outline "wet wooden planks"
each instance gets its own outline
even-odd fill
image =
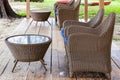
[[[0,51],[0,80],[77,80],[104,80],[104,79],[97,77],[99,78],[93,78],[89,77],[87,79],[85,75],[79,76],[79,74],[78,73],[76,78],[69,78],[68,71],[68,67],[66,59],[64,45],[63,40],[60,34],[60,32],[56,26],[55,26],[53,22],[54,22],[53,18],[49,18],[50,22],[53,25],[49,25],[46,21],[45,23],[41,22],[36,23],[34,20],[31,24],[32,19],[23,19],[23,20],[18,27],[9,35],[22,34],[35,34],[44,35],[48,36],[52,38],[52,42],[44,58],[45,59],[45,63],[47,63],[46,68],[47,66],[48,71],[46,72],[44,72],[44,70],[39,61],[35,62],[30,62],[30,65],[29,63],[21,62],[18,63],[15,69],[15,71],[13,74],[11,71],[14,64],[14,62],[13,64],[14,59],[11,54],[4,42],[2,43]],[[120,80],[120,68],[119,70],[120,63],[120,59],[119,52],[120,54],[119,48],[115,48],[117,47],[113,44],[112,49],[112,59],[115,61],[112,61],[112,80]],[[102,76],[98,74],[98,76],[99,76],[101,77]]]

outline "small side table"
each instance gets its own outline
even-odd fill
[[[51,11],[49,10],[31,10],[31,18],[32,16],[33,20],[39,22],[37,21],[41,21],[45,22],[46,21],[51,25],[49,21],[48,22],[49,15],[50,17]]]
[[[17,35],[11,36],[5,39],[5,41],[8,47],[12,53],[12,54],[15,59],[15,64],[12,70],[13,73],[14,69],[16,66],[18,62],[19,61],[23,62],[27,62],[40,61],[42,64],[46,72],[46,70],[47,70],[45,66],[44,59],[43,59],[46,52],[52,40],[50,37],[42,35],[30,34],[25,34],[21,35]]]

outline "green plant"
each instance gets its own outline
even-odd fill
[[[16,13],[23,17],[25,17],[26,16],[26,12],[24,11],[17,11]]]
[[[120,38],[115,36],[113,36],[113,40],[118,41],[120,41]]]

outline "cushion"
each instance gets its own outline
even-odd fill
[[[59,13],[60,12],[56,11],[55,14],[58,15]]]
[[[55,3],[60,4],[68,4],[69,2],[69,0],[57,0],[57,2]]]
[[[65,32],[63,27],[61,30],[61,35],[64,39]]]
[[[64,40],[66,45],[67,43],[68,45],[68,40],[69,42],[68,37],[67,35]]]

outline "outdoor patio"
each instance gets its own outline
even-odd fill
[[[31,18],[29,19],[24,18],[15,30],[10,34],[8,35],[26,34],[37,34],[49,36],[52,38],[52,42],[44,58],[46,65],[47,71],[45,74],[43,68],[39,62],[31,62],[29,66],[29,63],[22,62],[18,62],[18,63],[13,74],[11,71],[14,64],[14,59],[6,45],[3,40],[0,46],[0,80],[105,80],[105,78],[103,74],[95,73],[78,73],[73,77],[75,78],[69,78],[68,71],[68,67],[66,57],[63,40],[61,36],[60,31],[57,26],[56,26],[54,22],[55,22],[53,18],[49,18],[51,25],[50,25],[46,22],[47,23],[43,23],[39,22],[36,27],[36,22],[32,22],[31,24],[32,19]],[[112,71],[111,76],[112,74],[112,80],[120,80],[120,50],[113,42],[112,47],[112,55],[111,59],[112,63]]]

